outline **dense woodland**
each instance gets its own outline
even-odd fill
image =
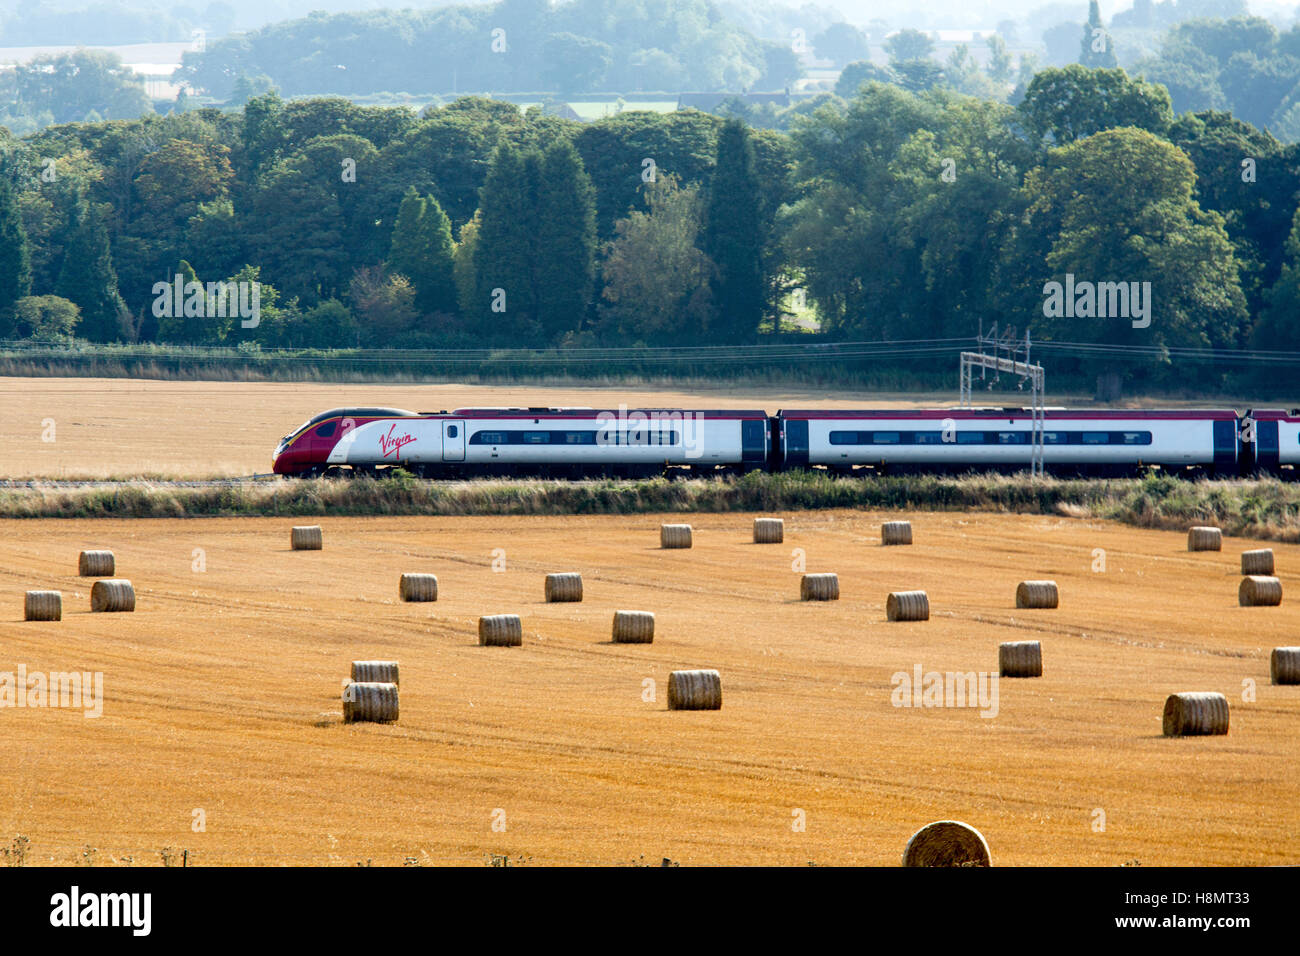
[[[774,129],[692,110],[668,114],[631,111],[586,124],[476,96],[426,110],[360,106],[339,97],[284,101],[275,91],[255,96],[240,110],[197,109],[111,121],[57,123],[21,138],[0,134],[0,339],[123,341],[271,348],[679,345],[755,343],[792,332],[791,316],[815,309],[823,340],[912,340],[972,336],[982,320],[1033,328],[1036,338],[1156,350],[1136,371],[1159,378],[1162,348],[1300,350],[1300,149],[1224,111],[1175,112],[1168,90],[1119,70],[1077,64],[1024,77],[1015,106],[940,86],[915,90],[867,77],[860,87],[799,104]],[[1151,282],[1152,323],[1145,329],[1118,318],[1044,316],[1044,284],[1068,275],[1095,282]],[[190,280],[260,282],[261,321],[257,328],[205,314],[155,315],[155,285],[179,274]]]

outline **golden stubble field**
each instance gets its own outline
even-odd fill
[[[290,519],[0,521],[0,670],[103,671],[106,702],[98,720],[68,710],[0,709],[0,844],[27,835],[33,863],[76,863],[91,845],[97,865],[158,863],[161,848],[189,849],[193,864],[481,864],[493,853],[536,864],[718,863],[896,865],[909,834],[929,821],[956,817],[983,831],[997,865],[1300,864],[1294,833],[1300,797],[1300,688],[1269,685],[1270,648],[1297,643],[1300,545],[1273,545],[1288,597],[1280,608],[1237,607],[1239,539],[1225,539],[1223,553],[1187,553],[1184,535],[1058,517],[944,514],[886,515],[844,511],[787,514],[784,545],[750,544],[750,515],[323,519],[325,551],[289,551]],[[902,709],[889,702],[896,671],[996,671],[999,641],[1041,639],[1045,672],[1041,680],[1001,680],[996,718],[972,709]],[[340,684],[354,658],[395,658],[402,664],[401,721],[393,726],[341,724]],[[1166,694],[1186,690],[1222,691],[1233,706],[1228,737],[1163,739],[1160,716]],[[109,547],[139,595],[135,614],[90,614],[88,580],[74,576],[79,549]],[[674,668],[718,668],[725,704],[720,712],[667,712],[666,679]],[[839,573],[841,601],[801,605],[791,552],[803,548],[808,570]],[[504,611],[524,616],[523,648],[478,648],[476,617]],[[608,643],[614,609],[654,610],[656,642],[644,647]],[[929,591],[933,616],[927,623],[886,623],[886,592],[909,587]],[[1060,582],[1063,606],[1057,611],[1016,611],[1016,582],[1043,576]],[[44,586],[65,592],[62,623],[22,623],[22,592]],[[543,604],[543,574],[552,571],[581,571],[587,596],[582,604]],[[436,605],[396,601],[402,571],[433,571],[441,584]],[[689,520],[696,528],[693,550],[659,550],[661,520]],[[882,549],[879,522],[910,517],[916,545]],[[505,572],[491,570],[495,549],[504,549]],[[206,832],[193,832],[194,810],[205,812]],[[1243,702],[1245,680],[1256,682],[1255,701]]]
[[[343,406],[391,406],[419,412],[478,405],[574,405],[616,409],[622,401],[633,407],[760,408],[772,413],[782,407],[911,407],[955,404],[955,395],[884,395],[849,391],[801,390],[758,386],[681,389],[637,387],[515,386],[448,384],[414,385],[315,383],[186,382],[120,379],[0,378],[0,448],[4,449],[0,478],[122,478],[139,476],[182,479],[239,476],[270,472],[273,451],[280,438],[320,411]]]

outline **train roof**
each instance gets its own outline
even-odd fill
[[[309,426],[330,418],[338,417],[361,418],[371,417],[382,418],[395,418],[418,417],[418,413],[407,410],[387,407],[350,407],[346,408],[335,408],[319,414],[310,419],[305,425]]]
[[[778,414],[784,419],[838,420],[863,419],[918,419],[925,420],[1029,417],[1033,415],[1033,409],[1026,407],[994,408],[904,409],[846,409],[780,410]],[[1048,417],[1059,419],[1172,420],[1236,420],[1238,416],[1234,409],[1072,409],[1048,407],[1043,410]]]
[[[591,407],[464,407],[445,414],[465,418],[589,418],[601,416],[652,415],[698,415],[707,418],[768,418],[766,410],[724,409],[637,408],[615,408],[598,409]]]

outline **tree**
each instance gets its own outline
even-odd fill
[[[1114,42],[1102,23],[1098,0],[1090,0],[1088,21],[1083,30],[1079,63],[1090,68],[1114,69],[1119,65],[1114,49]]]
[[[1268,293],[1268,304],[1253,332],[1252,345],[1258,349],[1289,351],[1300,350],[1300,210],[1297,210],[1286,244],[1286,262],[1277,281]]]
[[[416,291],[415,306],[424,314],[457,312],[456,289],[453,274],[453,244],[449,220],[433,196],[420,196],[412,186],[404,196],[393,230],[387,265],[390,273],[403,275],[410,280]]]
[[[339,300],[331,298],[302,314],[291,347],[328,349],[357,347],[357,323],[350,310]]]
[[[716,163],[704,219],[703,249],[718,269],[712,287],[716,320],[711,323],[717,341],[745,341],[755,334],[766,310],[763,263],[764,233],[762,227],[761,192],[755,171],[754,151],[746,126],[732,119],[726,123],[719,134]]]
[[[130,314],[118,291],[117,277],[113,267],[108,234],[100,210],[80,196],[72,208],[72,219],[62,265],[54,290],[55,294],[78,304],[82,315],[81,332],[84,337],[96,342],[109,342],[130,338],[132,334]]]
[[[467,316],[476,314],[478,310],[478,282],[475,267],[475,258],[481,221],[477,212],[473,218],[461,226],[454,252],[454,264],[453,271],[457,294],[457,300],[461,313]]]
[[[273,89],[264,94],[250,99],[245,103],[242,113],[243,121],[240,138],[242,148],[239,165],[242,177],[248,184],[254,182],[264,169],[269,167],[278,157],[287,144],[288,137],[283,118],[284,104],[278,93]]]
[[[899,85],[910,92],[917,93],[934,89],[942,83],[944,78],[943,68],[931,59],[920,58],[899,62],[891,62],[891,67],[898,78]]]
[[[349,293],[357,320],[362,343],[371,347],[402,348],[403,338],[414,330],[419,314],[415,304],[415,289],[406,277],[387,273],[381,266],[359,268],[350,282]]]
[[[841,67],[854,61],[866,60],[869,56],[869,45],[866,35],[847,22],[832,22],[823,30],[812,38],[812,45],[818,57],[831,60],[836,67]]]
[[[543,154],[537,193],[536,238],[539,255],[536,260],[537,276],[537,309],[543,340],[556,343],[568,332],[580,328],[591,302],[595,267],[596,238],[594,189],[577,151],[568,139],[560,139],[551,144]]]
[[[346,286],[348,272],[355,262],[345,243],[346,222],[332,189],[299,165],[281,162],[264,174],[252,196],[250,216],[257,226],[253,234],[253,252],[282,293],[310,305],[340,294]]]
[[[1274,137],[1224,112],[1203,111],[1181,115],[1172,126],[1168,138],[1190,158],[1197,173],[1196,198],[1202,208],[1220,213],[1237,252],[1243,287],[1253,316],[1263,310],[1265,290],[1277,280],[1284,257],[1284,248],[1295,203],[1295,177],[1288,168],[1282,145]]]
[[[62,343],[70,340],[80,319],[80,311],[76,304],[54,295],[24,297],[15,302],[13,334],[17,337],[45,343]]]
[[[219,337],[213,333],[207,313],[207,304],[206,288],[202,296],[194,295],[192,284],[199,282],[196,272],[188,261],[182,260],[163,280],[173,286],[170,308],[164,311],[164,315],[156,316],[158,325],[157,337],[160,342],[185,345],[202,345],[216,342]],[[178,278],[182,294],[179,298],[175,296],[174,289]]]
[[[601,327],[607,337],[620,341],[651,344],[706,340],[712,309],[710,290],[716,270],[707,256],[698,247],[702,211],[698,187],[680,187],[675,176],[667,175],[643,187],[646,210],[635,210],[615,224],[615,237],[602,247],[603,302],[600,307]]]
[[[1044,337],[1121,346],[1238,347],[1248,315],[1233,250],[1220,214],[1202,210],[1193,197],[1195,175],[1191,162],[1178,148],[1142,129],[1109,129],[1048,153],[1048,164],[1027,174],[1024,190],[1029,205],[1022,230],[1033,235],[1033,241],[1021,246],[1029,255],[1009,255],[1003,279],[1014,298],[1005,307],[1018,314],[1036,314],[1035,327]],[[1049,307],[1047,280],[1064,283],[1067,273],[1085,282],[1149,283],[1148,325],[1084,309],[1059,312]],[[1090,367],[1097,372],[1118,372],[1112,360],[1099,360]]]
[[[534,152],[518,150],[505,143],[496,152],[481,192],[481,220],[474,256],[474,270],[478,286],[472,316],[480,322],[486,336],[518,343],[535,342],[541,337],[537,313],[536,260],[541,253],[537,245],[536,224],[537,192],[541,160]]]
[[[585,92],[597,89],[604,80],[613,60],[611,46],[599,40],[577,36],[571,33],[558,33],[549,36],[543,45],[543,61],[547,64],[542,74],[549,87],[565,94]]]
[[[805,72],[799,57],[787,44],[769,43],[764,47],[764,71],[757,81],[757,86],[762,90],[789,89]]]
[[[930,37],[923,32],[915,29],[907,28],[899,31],[885,41],[885,49],[892,65],[914,60],[930,58],[933,52],[934,44]]]
[[[183,245],[196,269],[206,275],[231,275],[247,260],[247,239],[241,223],[237,220],[233,203],[228,198],[200,203],[186,224]]]
[[[990,79],[1004,88],[1010,83],[1013,77],[1012,57],[1008,51],[1006,41],[1001,34],[995,33],[987,37],[986,42],[989,52],[989,60],[986,70]]]
[[[835,86],[836,94],[846,99],[853,98],[864,84],[872,82],[889,83],[898,83],[898,77],[888,68],[880,67],[866,60],[849,63],[841,72]]]
[[[1135,72],[1147,80],[1165,86],[1170,95],[1173,110],[1177,115],[1190,111],[1226,109],[1227,101],[1219,84],[1220,67],[1214,57],[1186,42],[1175,44],[1167,43],[1158,57],[1145,58],[1136,64]]]
[[[998,92],[979,66],[966,44],[962,43],[957,45],[945,62],[943,69],[944,82],[947,87],[965,95],[978,97],[985,100],[999,99]]]
[[[49,110],[55,123],[86,121],[93,114],[103,119],[133,119],[152,112],[151,102],[145,91],[142,78],[124,65],[116,53],[98,50],[79,49],[72,52],[40,55],[16,68],[17,99],[31,111],[42,109]]]
[[[31,287],[31,266],[27,239],[15,193],[6,175],[0,170],[0,330],[10,318],[17,301],[27,296]]]
[[[1173,114],[1168,92],[1164,88],[1137,78],[1131,78],[1121,69],[1093,69],[1074,64],[1061,68],[1048,68],[1035,74],[1018,109],[1028,129],[1058,145],[1064,145],[1106,129],[1134,127],[1164,136],[1172,122]]]

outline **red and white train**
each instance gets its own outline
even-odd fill
[[[1025,408],[782,410],[773,415],[761,410],[635,409],[492,407],[421,413],[392,408],[340,408],[321,413],[287,435],[276,449],[273,466],[277,474],[303,476],[374,471],[399,466],[427,478],[486,474],[651,475],[684,468],[696,473],[823,468],[845,472],[1018,470],[1029,466],[1032,438],[1032,414]],[[1043,414],[1044,467],[1057,473],[1118,474],[1153,466],[1176,473],[1235,475],[1262,472],[1294,474],[1300,462],[1300,411],[1258,410],[1240,415],[1232,409],[1084,410],[1049,408]]]

